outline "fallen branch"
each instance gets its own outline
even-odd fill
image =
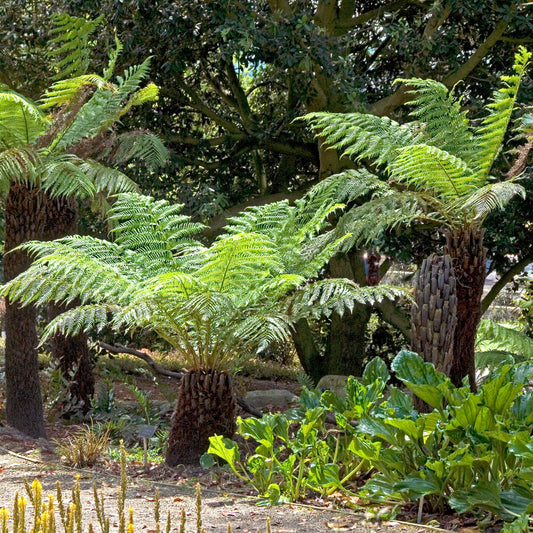
[[[143,360],[157,373],[169,377],[180,379],[183,377],[183,373],[176,372],[168,370],[161,366],[156,362],[147,354],[136,349],[121,345],[113,346],[101,341],[97,345],[107,351],[113,353],[124,353],[133,355]]]

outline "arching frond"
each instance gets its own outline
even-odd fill
[[[476,171],[476,180],[486,180],[494,162],[499,152],[513,112],[518,91],[522,79],[526,71],[531,55],[522,45],[515,56],[515,61],[513,67],[515,75],[501,77],[502,87],[493,93],[493,102],[488,106],[490,112],[476,131],[475,140],[476,144],[475,163]]]
[[[162,140],[157,136],[153,134],[140,131],[134,131],[120,135],[117,139],[118,145],[113,157],[113,161],[117,164],[123,164],[135,159],[141,159],[148,168],[154,169],[162,166],[168,161],[169,153]]]
[[[71,154],[63,154],[47,158],[43,163],[39,169],[41,185],[52,197],[61,196],[75,196],[79,198],[89,198],[94,196],[96,192],[96,188],[94,182],[85,170],[88,169],[88,165],[84,165],[83,160]]]
[[[69,105],[75,100],[81,88],[85,86],[93,86],[99,89],[106,89],[112,91],[113,89],[112,85],[108,84],[105,79],[98,75],[92,73],[78,76],[73,78],[69,78],[62,80],[56,82],[47,89],[38,108],[45,110],[55,106]]]
[[[111,196],[119,193],[132,192],[139,192],[137,184],[124,174],[117,170],[100,164],[91,160],[84,160],[79,166],[80,170],[86,175],[88,179],[92,181],[96,193],[106,192]]]
[[[280,270],[281,266],[280,258],[277,254],[272,240],[258,233],[243,233],[220,238],[204,253],[203,267],[196,273],[201,282],[219,292],[224,292],[245,290],[249,284],[253,285],[259,279],[266,278],[272,269]]]
[[[7,191],[10,183],[20,183],[28,185],[36,183],[36,168],[40,161],[39,154],[30,147],[12,147],[8,149],[0,152],[0,189]]]
[[[388,167],[392,177],[399,182],[404,181],[413,185],[418,189],[433,190],[438,196],[449,199],[461,198],[482,185],[474,179],[471,171],[465,161],[450,154],[436,147],[423,144],[419,144],[400,149],[397,157]]]
[[[45,328],[41,340],[41,346],[51,337],[59,333],[66,335],[77,335],[83,332],[92,331],[99,332],[109,325],[109,315],[117,312],[120,308],[117,306],[112,306],[105,304],[94,304],[92,305],[79,306],[60,315],[52,320]]]
[[[55,27],[50,30],[50,35],[58,35],[50,40],[50,44],[60,46],[51,51],[50,55],[56,59],[55,65],[59,72],[53,78],[60,79],[85,74],[87,70],[89,61],[89,48],[88,43],[89,37],[95,30],[104,18],[104,14],[93,20],[73,16],[63,13],[57,13],[52,16],[52,21]]]
[[[518,195],[525,199],[525,190],[522,185],[511,181],[503,181],[489,184],[474,191],[469,196],[466,201],[461,203],[462,209],[467,210],[472,209],[475,213],[474,217],[478,223],[482,223],[487,216],[493,211],[503,209],[511,199]]]
[[[415,144],[421,139],[420,135],[414,132],[412,127],[401,125],[387,117],[378,117],[370,114],[352,113],[311,113],[302,118],[317,131],[317,136],[323,139],[326,144],[341,151],[345,155],[357,159],[367,158],[377,165],[386,165],[391,163],[396,157],[399,148]]]
[[[395,80],[414,88],[407,91],[416,97],[408,104],[414,106],[410,115],[423,123],[424,142],[429,145],[434,146],[459,158],[468,163],[473,153],[473,135],[465,111],[461,111],[460,101],[454,100],[454,93],[441,83],[430,79],[409,78]]]
[[[39,109],[36,104],[22,95],[3,86],[0,90],[0,150],[32,144],[37,138],[45,130],[48,120]]]
[[[369,244],[382,238],[386,231],[401,227],[408,226],[414,222],[427,222],[431,221],[430,214],[423,208],[424,200],[423,196],[413,191],[405,191],[399,192],[390,188],[386,193],[379,195],[357,207],[352,208],[339,218],[335,231],[337,235],[349,233],[350,237],[341,244],[341,251],[347,251],[356,244]]]
[[[116,121],[120,118],[122,108],[130,97],[138,88],[149,69],[150,59],[148,58],[142,64],[131,67],[124,72],[124,77],[117,76],[118,84],[113,90],[101,87],[97,90],[90,99],[81,109],[72,123],[67,129],[56,144],[55,149],[63,150],[85,138],[93,137],[105,131]]]

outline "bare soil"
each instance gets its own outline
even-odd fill
[[[327,507],[317,508],[301,505],[286,505],[274,507],[262,507],[257,505],[257,499],[247,496],[248,487],[240,486],[235,481],[222,479],[225,474],[209,472],[193,467],[173,469],[158,466],[145,473],[141,465],[130,465],[128,469],[127,507],[133,507],[136,531],[155,532],[154,511],[155,491],[159,489],[161,505],[161,516],[165,518],[170,510],[172,518],[172,531],[178,531],[181,509],[185,509],[187,520],[187,531],[196,531],[196,483],[200,484],[202,495],[202,524],[205,531],[227,531],[227,523],[231,522],[233,531],[243,533],[261,531],[266,531],[266,519],[270,516],[272,532],[317,532],[337,530],[366,532],[419,531],[421,527],[413,527],[395,522],[380,524],[365,524],[363,515],[348,510],[338,511]],[[50,442],[27,438],[11,428],[1,427],[0,432],[0,507],[5,506],[11,511],[15,491],[25,495],[24,476],[30,481],[37,477],[43,485],[43,497],[55,493],[57,480],[61,483],[62,489],[66,502],[71,502],[70,493],[78,475],[80,483],[85,529],[91,521],[98,531],[93,495],[93,484],[103,491],[111,522],[111,531],[118,531],[117,488],[120,482],[118,465],[113,463],[100,466],[90,470],[68,468],[60,464]],[[31,510],[26,516],[32,516]]]

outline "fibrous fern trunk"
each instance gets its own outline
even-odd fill
[[[216,434],[231,438],[236,430],[235,417],[236,401],[233,391],[231,377],[226,373],[213,370],[205,371],[198,370],[187,373],[182,379],[178,393],[177,403],[172,418],[166,457],[166,461],[169,466],[197,463],[202,454],[207,451],[209,444],[209,437]]]
[[[5,318],[6,339],[5,354],[6,393],[6,416],[8,424],[33,437],[46,437],[39,373],[38,354],[37,350],[38,340],[36,329],[36,309],[30,305],[23,307],[19,304],[12,304],[7,300]],[[28,255],[20,250],[12,251],[20,244],[40,237],[40,229],[46,224],[40,208],[46,198],[42,191],[19,184],[12,184],[6,200],[5,221],[5,239],[4,278],[7,283],[30,266],[31,261]]]
[[[441,256],[433,254],[423,261],[416,278],[414,300],[411,315],[411,346],[413,351],[417,353],[427,362],[433,363],[436,369],[448,375],[451,369],[453,341],[457,322],[456,314],[457,310],[456,281],[451,257],[447,255]]]
[[[468,375],[471,389],[476,390],[475,379],[475,343],[477,330],[481,316],[481,301],[486,273],[486,250],[483,246],[483,241],[485,229],[468,227],[455,230],[446,234],[446,243],[445,252],[451,256],[456,279],[457,301],[457,325],[455,331],[452,352],[452,361],[449,375],[452,381],[456,386],[460,386],[464,377]]]

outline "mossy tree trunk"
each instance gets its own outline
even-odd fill
[[[236,427],[235,418],[236,402],[233,390],[231,377],[224,372],[210,370],[208,371],[192,371],[184,375],[180,384],[176,406],[172,417],[166,457],[166,463],[170,466],[175,466],[179,464],[196,464],[203,453],[207,451],[209,444],[209,437],[217,434],[229,438],[233,437]]]

